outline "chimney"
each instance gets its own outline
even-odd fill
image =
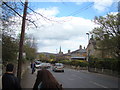
[[[68,50],[69,55],[70,54],[70,50]]]
[[[84,48],[85,50],[85,47]]]
[[[82,49],[82,46],[80,45],[79,49]]]

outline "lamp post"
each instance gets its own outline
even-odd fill
[[[88,34],[88,41],[87,52],[87,60],[90,65],[89,58],[89,48],[88,50],[89,46],[89,33],[86,33],[87,36]],[[88,72],[90,69],[89,64],[88,66]]]
[[[89,43],[89,33],[86,33],[87,36],[88,34],[88,45]]]

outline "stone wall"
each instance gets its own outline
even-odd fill
[[[89,71],[92,72],[103,74],[109,75],[117,77],[120,77],[120,74],[119,76],[117,71],[113,71],[108,69],[103,69],[93,68],[89,68]]]
[[[63,65],[67,68],[79,70],[87,70],[87,67],[83,67],[70,65]]]
[[[93,68],[89,68],[89,72],[99,73],[102,74],[109,75],[117,77],[120,77],[120,74],[119,76],[117,71],[113,71],[108,69],[103,69]],[[79,70],[88,70],[88,67],[79,67],[78,65],[78,67],[70,65],[63,65],[67,68]]]

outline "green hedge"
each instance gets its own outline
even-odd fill
[[[111,59],[107,58],[103,59],[99,59],[95,58],[97,59],[93,58],[95,59],[90,59],[89,62],[89,66],[93,68],[97,67],[95,68],[99,68],[102,69],[100,68],[109,69],[115,71],[119,71],[119,68],[120,60]]]
[[[83,60],[62,60],[64,61],[59,61],[64,64],[77,66],[84,67],[88,66],[88,62]]]

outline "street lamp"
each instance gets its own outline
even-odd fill
[[[88,34],[88,40],[87,51],[87,62],[89,58],[89,52],[88,48],[89,44],[89,33],[86,33],[87,36]]]
[[[89,43],[89,33],[85,33],[88,35],[88,45]]]
[[[89,44],[89,33],[86,33],[87,36],[88,34],[88,40],[87,51],[87,60],[90,65],[89,58],[89,48],[88,50],[89,46],[88,48]],[[88,72],[90,68],[88,65]]]

